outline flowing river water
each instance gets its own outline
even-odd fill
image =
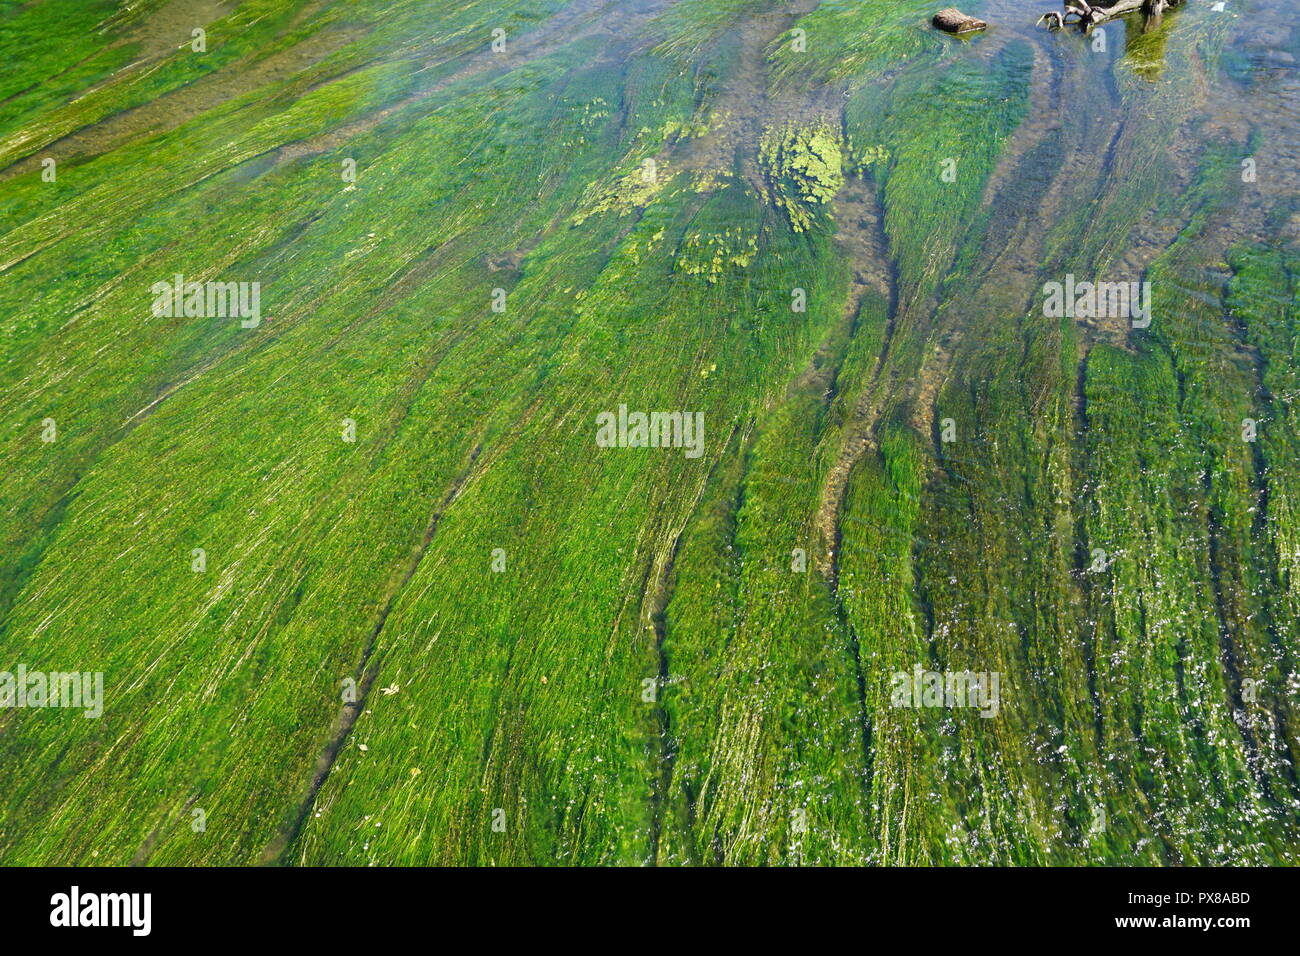
[[[1136,14],[1084,32],[1037,25],[1051,0],[979,0],[961,6],[990,27],[958,39],[933,30],[929,0],[249,0],[140,0],[0,9],[0,48],[17,67],[0,93],[0,666],[104,672],[104,718],[0,709],[0,860],[27,863],[1295,863],[1300,857],[1300,423],[1296,293],[1300,267],[1300,34],[1288,0],[1190,0],[1153,23]],[[155,282],[256,282],[259,316],[151,311]],[[596,431],[632,409],[701,417],[703,440],[650,448]],[[1049,296],[1086,283],[1133,290],[1133,299],[1052,310]],[[971,693],[923,694],[932,677]]]

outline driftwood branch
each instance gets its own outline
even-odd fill
[[[1085,30],[1097,24],[1127,14],[1140,11],[1148,16],[1157,17],[1168,8],[1179,5],[1183,0],[1117,0],[1109,6],[1093,5],[1086,0],[1064,0],[1065,11],[1054,11],[1044,14],[1039,18],[1038,23],[1047,25],[1049,29],[1062,29],[1068,24],[1076,24]]]

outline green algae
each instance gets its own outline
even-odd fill
[[[1279,241],[1239,240],[1247,213],[1284,223],[1289,199],[1240,182],[1239,161],[1287,135],[1251,112],[1248,138],[1204,130],[1194,96],[1240,23],[1189,8],[1110,61],[1078,38],[1004,29],[958,45],[924,25],[934,4],[824,3],[805,13],[736,3],[613,5],[618,31],[599,30],[582,3],[300,4],[255,0],[213,21],[205,60],[175,49],[129,70],[141,16],[96,32],[112,4],[1,6],[8,54],[23,67],[0,104],[0,409],[0,664],[105,670],[108,719],[0,712],[0,857],[19,863],[302,864],[1151,864],[1296,862],[1295,640],[1300,594],[1295,428],[1297,255]],[[1151,328],[1045,317],[1040,286],[1066,272],[1101,275],[1134,252],[1154,295]],[[261,281],[266,318],[261,327],[150,316],[149,285],[177,273]],[[597,447],[594,420],[621,405],[702,413],[703,451]],[[998,712],[894,706],[892,676],[916,667],[1000,673]],[[1034,91],[1049,66],[1080,101],[1050,124]],[[368,688],[348,735],[333,735],[347,679]],[[56,20],[84,49],[34,42]],[[315,763],[338,742],[327,779],[312,791]],[[37,159],[58,153],[58,181],[43,182]]]
[[[834,198],[844,183],[842,150],[837,133],[827,125],[802,128],[793,126],[765,131],[759,148],[759,161],[771,185],[774,203],[786,213],[795,232],[803,232],[813,224],[817,206],[825,206]]]

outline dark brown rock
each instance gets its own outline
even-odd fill
[[[946,8],[937,12],[933,17],[932,22],[934,26],[947,32],[957,34],[981,30],[987,27],[986,22],[964,14],[955,8]]]

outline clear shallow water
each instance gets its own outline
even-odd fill
[[[1145,35],[1133,20],[1105,26],[1107,45],[1034,27],[1042,4],[986,2],[987,34],[956,41],[928,29],[933,3],[481,2],[160,6],[118,29],[91,15],[61,25],[93,48],[42,60],[40,8],[5,22],[8,50],[31,81],[6,91],[0,118],[1,423],[0,649],[28,664],[106,672],[105,722],[32,711],[0,711],[0,855],[19,862],[1293,863],[1296,859],[1297,448],[1295,418],[1296,37],[1283,2],[1191,4]],[[150,284],[175,275],[261,282],[265,317],[255,330],[203,316],[149,316]],[[704,415],[703,453],[597,445],[593,422],[623,405]],[[1044,288],[1065,278],[1151,283],[1152,326],[1134,329],[1130,316],[1047,317]],[[1001,675],[997,710],[896,704],[892,678],[915,670]],[[209,54],[186,54],[184,20],[208,17]],[[223,823],[220,839],[197,839],[185,816],[198,806]]]

